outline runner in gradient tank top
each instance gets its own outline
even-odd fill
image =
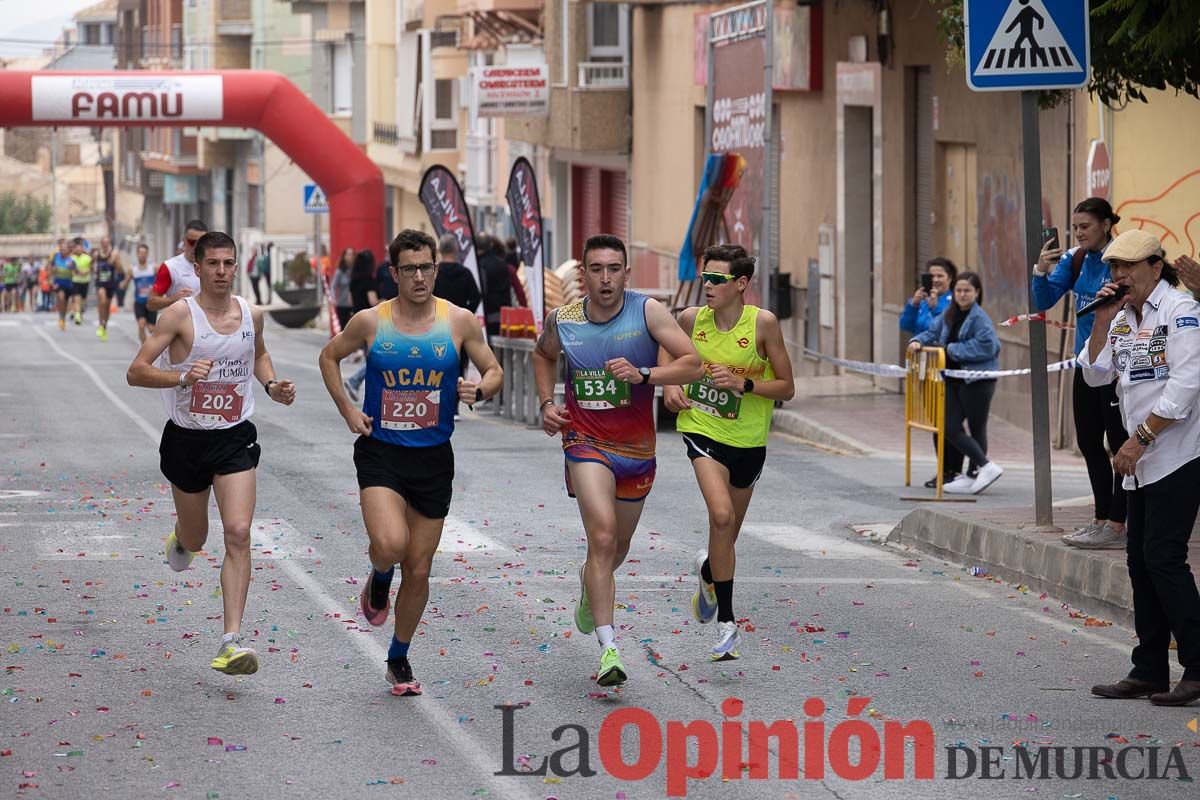
[[[353,448],[362,512],[369,543],[370,570],[360,595],[360,609],[371,626],[382,626],[387,619],[395,564],[401,567],[401,584],[396,596],[394,629],[386,663],[386,678],[396,696],[421,694],[408,658],[410,644],[428,600],[431,565],[451,503],[455,461],[451,445],[457,401],[474,404],[499,392],[504,375],[473,313],[432,296],[437,273],[436,242],[426,233],[405,229],[389,246],[390,271],[398,286],[398,296],[355,314],[342,332],[323,348],[319,361],[324,383],[351,431],[360,435]],[[340,371],[340,361],[363,349],[368,349],[365,389],[361,409],[348,396]],[[483,376],[477,385],[461,376],[459,354],[464,352]]]
[[[583,300],[550,312],[534,353],[534,367],[544,431],[551,436],[561,433],[568,494],[577,499],[588,542],[586,560],[580,571],[581,592],[575,613],[576,626],[584,634],[595,632],[602,650],[596,683],[611,687],[625,682],[627,674],[613,637],[614,572],[624,560],[655,476],[654,385],[686,383],[699,378],[704,370],[693,345],[663,305],[626,287],[630,273],[624,243],[614,235],[600,234],[587,239],[580,268],[587,295]],[[558,355],[566,358],[565,408],[554,402]],[[657,367],[660,347],[670,355],[669,363]]]
[[[256,651],[242,643],[240,627],[245,608],[251,572],[250,533],[256,499],[256,470],[260,456],[256,428],[249,420],[254,410],[254,381],[259,382],[269,399],[288,406],[295,401],[295,386],[290,380],[278,380],[263,340],[263,312],[232,293],[232,284],[238,272],[236,245],[226,233],[208,232],[195,243],[194,256],[200,291],[167,309],[129,367],[127,381],[132,386],[160,389],[168,417],[160,446],[160,469],[170,482],[177,516],[175,527],[166,540],[165,558],[172,571],[184,572],[207,539],[209,496],[214,491],[224,535],[225,552],[220,579],[225,634],[211,668],[232,675],[253,674],[259,667]]]
[[[689,334],[705,366],[706,376],[686,387],[664,387],[664,404],[677,413],[677,429],[683,436],[709,516],[708,548],[699,550],[694,560],[699,586],[691,601],[694,619],[704,624],[717,617],[717,640],[708,655],[712,661],[739,659],[739,634],[733,607],[733,580],[736,561],[734,548],[757,481],[765,465],[767,440],[775,400],[788,401],[795,395],[792,368],[778,320],[771,312],[745,303],[744,294],[755,272],[755,262],[741,246],[726,244],[705,249],[702,276],[706,305],[684,309],[678,323]]]

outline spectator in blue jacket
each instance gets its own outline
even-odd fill
[[[927,292],[923,285],[919,285],[910,301],[906,303],[899,321],[900,330],[914,336],[927,330],[936,318],[944,314],[951,301],[951,287],[957,275],[957,266],[948,258],[936,257],[927,262],[926,271],[931,276],[932,292]],[[951,483],[962,471],[963,455],[947,441],[944,451],[942,480],[945,485]],[[925,488],[935,488],[938,479],[936,475],[925,482]],[[968,474],[974,478],[974,469],[969,469]],[[937,447],[937,435],[934,433],[934,446]]]
[[[1082,370],[1076,369],[1073,380],[1072,403],[1077,444],[1086,462],[1094,500],[1094,519],[1085,526],[1063,536],[1064,544],[1087,549],[1124,549],[1127,503],[1120,475],[1114,475],[1109,454],[1115,455],[1128,438],[1121,416],[1114,383],[1092,388],[1084,381]],[[1032,285],[1035,302],[1039,311],[1051,308],[1069,291],[1073,292],[1076,311],[1093,301],[1097,292],[1110,278],[1109,269],[1102,256],[1113,237],[1112,228],[1120,219],[1107,201],[1100,198],[1089,198],[1076,205],[1071,220],[1072,233],[1078,245],[1065,251],[1054,241],[1046,242],[1033,272]],[[1093,326],[1093,314],[1076,318],[1074,355],[1078,355],[1086,345]]]
[[[927,262],[926,271],[932,276],[933,292],[927,292],[923,286],[918,286],[911,299],[905,306],[899,321],[899,328],[915,336],[929,329],[934,319],[943,315],[951,300],[950,288],[955,281],[958,271],[956,265],[949,259],[938,257]]]
[[[970,370],[987,371],[999,369],[1000,343],[991,320],[982,308],[983,290],[978,274],[964,271],[957,276],[953,291],[953,302],[942,316],[936,318],[928,330],[914,337],[908,346],[911,352],[919,351],[924,345],[943,347],[946,352],[947,370]],[[944,487],[945,492],[979,494],[1003,475],[1003,467],[987,458],[986,426],[997,378],[947,376],[945,380],[945,429],[947,442],[967,456],[978,471],[974,479],[964,475]]]

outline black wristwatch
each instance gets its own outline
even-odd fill
[[[271,386],[279,382],[277,379],[271,379],[263,384],[264,390],[269,396]]]
[[[749,394],[753,392],[754,388],[754,382],[750,379],[745,379],[743,383],[743,394]]]
[[[481,402],[483,398],[483,394],[482,389],[477,387],[475,395],[475,403]]]
[[[639,372],[642,377],[641,384],[645,384],[648,383],[651,375],[651,369],[647,367],[639,368]]]

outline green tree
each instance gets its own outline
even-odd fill
[[[49,203],[29,195],[22,195],[10,191],[0,192],[0,235],[49,233],[52,213]]]
[[[1142,89],[1173,89],[1197,97],[1200,83],[1200,3],[1174,0],[1093,0],[1090,20],[1092,73],[1086,89],[1104,103],[1120,105],[1133,100],[1148,101]],[[929,0],[938,9],[940,33],[948,48],[947,61],[953,66],[963,65],[965,39],[962,0]],[[1052,106],[1066,98],[1066,92],[1041,92],[1042,106]]]

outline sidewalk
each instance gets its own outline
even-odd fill
[[[846,375],[801,378],[797,380],[795,397],[774,412],[774,429],[821,445],[856,455],[887,455],[903,457],[905,452],[904,394],[883,391],[861,377]],[[1033,460],[1033,443],[1031,434],[1007,421],[993,416],[988,423],[988,455],[1003,465],[1031,465]],[[913,459],[928,463],[935,458],[931,435],[924,432],[913,432]],[[1072,451],[1052,449],[1051,460],[1054,469],[1085,470],[1084,460]]]
[[[1032,507],[1004,508],[931,504],[910,511],[888,537],[888,543],[907,547],[970,567],[980,567],[990,575],[1040,591],[1087,611],[1080,624],[1087,625],[1089,616],[1132,625],[1132,595],[1123,550],[1089,551],[1068,547],[1059,540],[1062,531],[1072,531],[1090,521],[1091,503],[1054,507],[1053,518],[1060,531],[1046,532],[1036,530]],[[796,397],[775,413],[775,429],[855,456],[904,457],[904,396],[879,390],[871,383],[855,376],[829,376],[798,380]],[[988,426],[989,454],[1005,466],[1032,462],[1032,435],[1010,423],[993,418]],[[929,435],[914,436],[913,458],[924,462],[920,472],[914,471],[914,482],[928,474],[927,464],[933,457]],[[1086,470],[1083,459],[1070,451],[1051,450],[1053,470]],[[1193,535],[1189,550],[1189,563],[1200,582],[1200,536]]]

